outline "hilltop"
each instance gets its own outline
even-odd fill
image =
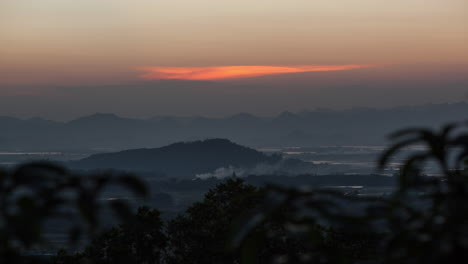
[[[219,168],[226,167],[251,168],[258,164],[275,164],[282,158],[275,155],[271,156],[247,147],[242,146],[225,139],[208,139],[203,141],[181,142],[172,144],[159,148],[152,148],[134,149],[117,152],[97,154],[91,156],[77,161],[70,162],[71,168],[86,169],[109,169],[136,171],[149,171],[158,172],[173,177],[193,177],[197,174],[205,173],[209,173]]]

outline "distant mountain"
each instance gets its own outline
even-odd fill
[[[107,125],[111,125],[115,124],[120,125],[134,125],[138,120],[120,117],[114,114],[108,113],[97,113],[92,115],[79,118],[68,122],[68,125],[80,127],[81,126],[91,126],[93,127],[101,125],[102,126]]]
[[[158,172],[171,177],[188,177],[193,178],[196,174],[207,173],[211,172],[219,168],[232,166],[234,167],[251,168],[258,164],[273,164],[278,162],[282,158],[278,156],[270,156],[256,150],[239,145],[225,139],[209,139],[203,141],[185,142],[172,144],[161,148],[145,149],[136,149],[110,153],[96,154],[84,159],[70,162],[70,167],[81,169],[112,169],[134,171],[149,171]]]
[[[104,114],[100,113],[66,122],[59,122],[35,118],[26,120],[9,117],[0,117],[0,151],[18,150],[27,151],[75,150],[92,151],[107,151],[164,146],[173,142],[200,140],[211,138],[226,138],[247,146],[258,147],[316,146],[329,145],[379,145],[386,144],[386,135],[398,129],[414,126],[426,126],[435,127],[450,121],[459,121],[468,119],[468,103],[455,103],[453,104],[433,104],[392,108],[387,109],[357,108],[342,110],[319,109],[311,111],[303,111],[299,113],[284,112],[274,117],[259,117],[245,113],[223,118],[161,116],[148,119],[135,119],[119,117],[113,114]]]

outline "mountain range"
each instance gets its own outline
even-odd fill
[[[173,142],[190,141],[211,138],[226,138],[243,145],[259,148],[266,147],[313,146],[330,145],[386,145],[386,135],[398,129],[417,126],[435,127],[450,121],[462,121],[468,117],[468,103],[455,103],[453,104],[433,104],[382,109],[360,108],[341,110],[320,109],[295,113],[285,112],[273,117],[261,117],[243,113],[223,118],[159,116],[146,119],[125,118],[112,114],[99,113],[65,122],[46,120],[41,118],[21,119],[10,117],[0,117],[0,151],[59,151],[80,150],[94,152],[117,151],[127,149],[155,147],[163,146]]]

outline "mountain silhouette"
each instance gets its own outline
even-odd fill
[[[162,146],[175,142],[199,140],[210,138],[226,138],[243,145],[255,147],[275,147],[341,145],[383,145],[388,134],[401,128],[418,126],[423,127],[435,127],[450,121],[462,121],[468,116],[468,103],[455,103],[453,104],[433,104],[382,109],[366,108],[356,108],[344,110],[319,109],[311,111],[303,111],[298,113],[284,112],[274,117],[260,117],[243,113],[223,118],[162,116],[146,119],[135,119],[100,113],[83,117],[67,122],[50,121],[38,118],[28,119],[21,119],[9,117],[0,117],[0,150],[5,151],[66,151],[75,150],[87,152],[106,151],[110,152],[119,150]]]
[[[110,153],[96,154],[84,159],[70,162],[71,168],[88,169],[112,169],[132,171],[152,171],[161,173],[171,177],[192,177],[198,174],[211,172],[218,168],[230,166],[248,168],[260,163],[276,163],[282,158],[278,156],[270,156],[256,150],[239,145],[225,139],[209,139],[200,141],[175,143],[161,148],[143,149],[134,149]]]

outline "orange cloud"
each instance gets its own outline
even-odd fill
[[[191,80],[211,80],[234,79],[255,77],[269,75],[305,72],[336,71],[348,70],[369,67],[373,65],[348,64],[350,65],[308,65],[286,66],[227,66],[205,67],[141,67],[137,69],[146,72],[139,77],[146,80],[176,79]]]

